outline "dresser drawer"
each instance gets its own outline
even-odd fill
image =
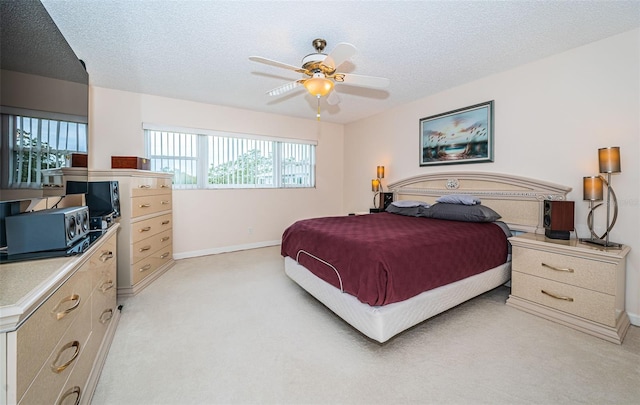
[[[172,214],[168,213],[131,224],[131,242],[134,243],[166,230],[172,228]]]
[[[117,257],[116,258],[117,242],[115,235],[114,235],[101,246],[99,250],[92,255],[89,261],[91,268],[92,290],[98,287],[103,289],[106,288],[105,284],[113,283],[115,288],[116,279],[115,272]]]
[[[166,194],[171,192],[172,188],[171,179],[163,178],[136,178],[131,181],[131,193],[132,197],[141,196],[145,196],[159,194]]]
[[[58,396],[70,374],[79,360],[91,333],[91,306],[90,302],[85,302],[77,317],[50,354],[44,364],[40,364],[39,372],[28,389],[25,385],[32,381],[18,379],[18,399],[22,392],[26,391],[19,404],[53,404]]]
[[[135,197],[132,198],[132,217],[137,217],[152,214],[158,212],[167,211],[172,209],[172,203],[171,192],[165,194],[145,196]]]
[[[154,252],[153,254],[137,263],[131,267],[133,282],[134,285],[157,270],[159,268],[172,260],[172,249],[170,247]]]
[[[42,366],[44,361],[52,352],[64,334],[76,319],[84,306],[89,306],[88,301],[90,296],[91,282],[89,263],[83,265],[48,299],[31,316],[17,331],[17,385],[18,398],[26,389],[26,384],[32,381]]]
[[[108,328],[117,310],[117,289],[114,287],[104,291],[100,289],[95,290],[92,296],[92,313],[91,317],[92,331],[92,338],[99,343],[102,342]]]
[[[512,295],[596,322],[612,327],[616,325],[617,316],[614,296],[534,276],[516,271],[512,271]]]
[[[152,253],[168,247],[171,248],[172,244],[172,228],[165,231],[140,241],[133,244],[132,255],[132,264],[137,262],[147,257]]]
[[[615,264],[589,259],[514,246],[513,247],[513,255],[512,268],[516,271],[600,292],[612,295],[616,293],[616,274],[617,268]]]

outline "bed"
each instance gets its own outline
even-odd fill
[[[388,188],[399,205],[415,206],[417,201],[434,207],[437,200],[443,196],[477,198],[483,210],[498,213],[501,218],[483,217],[480,222],[454,221],[447,217],[424,218],[429,215],[410,216],[393,213],[382,213],[358,216],[328,217],[297,221],[283,232],[282,252],[286,275],[349,324],[369,338],[382,343],[410,327],[507,282],[510,278],[510,263],[505,231],[543,233],[543,200],[565,200],[570,188],[547,182],[499,173],[467,172],[443,172],[413,177],[390,184]],[[473,252],[472,259],[460,252]],[[496,220],[506,226],[496,226]]]

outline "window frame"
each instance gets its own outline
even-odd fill
[[[316,187],[316,153],[317,141],[293,138],[276,137],[263,135],[228,132],[211,130],[169,126],[143,123],[144,140],[146,155],[151,161],[153,170],[154,162],[160,159],[178,161],[182,159],[188,159],[195,160],[195,171],[196,181],[192,183],[176,183],[174,178],[173,189],[209,189],[213,190],[238,189],[307,189]],[[254,140],[268,142],[272,142],[272,156],[273,162],[272,171],[273,185],[258,184],[255,180],[253,184],[209,184],[209,170],[212,164],[210,150],[210,145],[215,137],[220,137],[241,140]],[[160,155],[152,154],[151,145],[152,132],[159,132],[171,134],[183,134],[196,136],[197,142],[195,156],[187,157]],[[309,146],[308,183],[297,185],[283,181],[283,150],[283,145],[294,145],[298,147]]]

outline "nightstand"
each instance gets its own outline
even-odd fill
[[[626,245],[619,249],[607,249],[579,243],[576,239],[566,240],[549,239],[542,235],[528,233],[509,238],[513,247],[511,293],[507,301],[508,305],[615,343],[621,344],[631,323],[625,311],[625,290],[626,256],[631,249]]]

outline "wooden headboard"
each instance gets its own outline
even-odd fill
[[[394,200],[413,200],[422,201],[433,204],[439,196],[450,194],[467,194],[476,196],[481,199],[482,204],[491,208],[502,216],[501,220],[508,224],[512,230],[539,233],[544,233],[543,218],[544,200],[566,200],[566,196],[572,188],[539,180],[498,173],[480,172],[441,172],[412,177],[388,185],[389,191],[394,193]]]

